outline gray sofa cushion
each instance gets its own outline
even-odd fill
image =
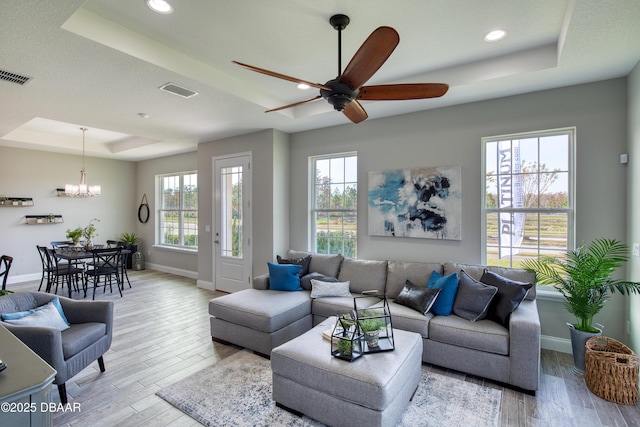
[[[354,297],[358,296],[357,301],[357,308],[362,309],[367,308],[375,304],[380,303],[380,299],[373,297],[358,297],[361,295],[352,294],[352,297],[327,297],[312,300],[312,314],[315,316],[320,316],[324,318],[337,315],[338,311],[349,310],[354,310]]]
[[[463,269],[474,279],[480,281],[485,269],[489,270],[509,279],[521,282],[535,284],[528,291],[525,297],[525,300],[534,300],[536,297],[536,278],[535,273],[530,272],[523,269],[498,267],[496,266],[485,266],[446,262],[444,265],[444,275],[454,272],[460,273],[458,272]]]
[[[426,285],[431,274],[434,270],[441,274],[443,273],[443,264],[439,263],[402,262],[402,261],[388,261],[387,278],[385,293],[388,299],[395,299],[402,290],[407,280],[417,285]]]
[[[308,291],[300,291],[296,292],[249,289],[212,299],[209,303],[209,314],[232,323],[239,324],[257,330],[270,333],[278,330],[308,315],[311,311],[311,301]]]
[[[313,256],[309,265],[309,273],[318,272],[326,276],[337,277],[340,270],[340,267],[344,257],[339,254],[335,255],[321,254],[302,251],[289,250],[287,253],[287,258],[303,258],[309,255]]]
[[[448,316],[434,316],[429,322],[429,339],[444,343],[502,355],[509,355],[509,331],[504,327],[490,320],[482,320],[475,322],[471,322],[455,315]]]
[[[429,338],[429,322],[434,317],[433,313],[429,312],[422,314],[408,307],[389,301],[389,310],[391,314],[392,327],[396,329],[400,329],[413,332],[418,333],[424,338]]]
[[[385,287],[387,272],[387,261],[366,260],[345,258],[341,264],[338,280],[342,282],[346,281],[350,281],[350,292],[358,294],[364,291],[373,290],[377,290],[379,295],[383,295]]]

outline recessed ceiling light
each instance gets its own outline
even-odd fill
[[[166,1],[164,0],[146,0],[146,3],[149,8],[155,12],[163,14],[168,14],[172,12],[173,10],[172,6]]]
[[[503,39],[506,35],[507,34],[505,30],[500,29],[496,29],[489,32],[484,36],[484,40],[488,42],[492,42],[497,41]]]
[[[298,89],[305,90],[309,89],[311,87],[307,84],[303,83],[299,83],[297,86]]]

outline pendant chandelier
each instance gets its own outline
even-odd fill
[[[89,129],[81,127],[83,134],[83,141],[82,162],[81,177],[79,185],[71,184],[65,184],[65,195],[69,197],[93,197],[101,195],[101,189],[100,185],[87,185],[86,172],[84,165],[85,165],[85,132]]]

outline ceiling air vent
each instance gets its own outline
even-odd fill
[[[4,70],[0,69],[0,80],[2,80],[14,83],[21,85],[28,83],[31,79],[30,77],[24,76]]]
[[[189,89],[176,85],[172,83],[167,83],[162,86],[158,89],[186,98],[190,98],[198,94],[198,93]]]

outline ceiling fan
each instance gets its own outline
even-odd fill
[[[320,89],[320,95],[313,98],[265,111],[271,112],[289,108],[324,98],[338,111],[342,111],[345,116],[354,123],[360,123],[369,117],[358,100],[379,101],[421,99],[441,97],[448,91],[449,85],[440,83],[418,83],[363,86],[384,63],[389,57],[399,43],[399,36],[396,30],[387,26],[380,27],[373,31],[361,46],[343,71],[341,65],[341,33],[351,21],[347,15],[338,14],[331,17],[329,22],[338,32],[338,77],[323,84],[315,83],[235,61],[233,63],[253,71],[296,83],[302,83]]]

